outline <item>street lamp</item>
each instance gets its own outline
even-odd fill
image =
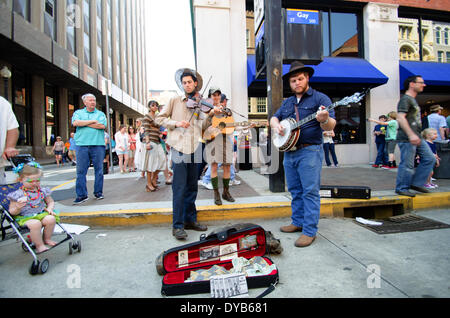
[[[7,66],[5,66],[0,70],[0,74],[4,81],[4,95],[6,100],[10,99],[9,98],[8,93],[8,86],[9,80],[11,77],[11,72]]]

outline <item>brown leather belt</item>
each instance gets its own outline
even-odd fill
[[[311,146],[315,145],[313,144],[299,144],[297,145],[291,149],[291,151],[295,151]]]

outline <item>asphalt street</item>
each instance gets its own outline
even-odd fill
[[[353,219],[340,218],[320,219],[318,238],[311,246],[302,250],[293,246],[299,234],[287,234],[279,232],[279,227],[289,223],[290,219],[247,220],[273,232],[280,240],[284,250],[282,254],[270,256],[279,269],[280,281],[275,290],[269,297],[283,298],[407,298],[450,297],[450,255],[447,250],[450,239],[450,229],[445,229],[384,235],[379,235],[355,223]],[[188,231],[189,236],[187,242],[181,243],[172,238],[170,226],[145,225],[137,227],[115,228],[91,228],[78,237],[82,243],[82,252],[69,255],[66,243],[51,251],[39,256],[40,260],[47,258],[51,265],[45,275],[30,276],[28,270],[32,261],[31,255],[24,252],[15,240],[0,242],[0,298],[10,297],[105,298],[161,298],[162,277],[157,274],[154,261],[161,252],[180,245],[198,240],[200,233]],[[416,213],[450,225],[450,212],[446,209],[421,211]],[[234,222],[210,222],[208,232]],[[210,298],[210,294],[186,295],[180,298]],[[257,297],[264,289],[250,290],[249,297]],[[65,236],[55,235],[54,239],[61,239]]]

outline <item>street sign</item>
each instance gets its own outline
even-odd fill
[[[290,24],[307,24],[318,25],[320,21],[319,16],[319,11],[311,10],[288,9],[287,9],[286,8],[287,18],[287,23]]]
[[[258,30],[261,23],[264,19],[265,11],[265,4],[264,0],[254,0],[254,13],[255,33]]]

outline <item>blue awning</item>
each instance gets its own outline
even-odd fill
[[[400,81],[401,89],[404,89],[403,83],[405,79],[411,76],[417,75],[421,75],[428,86],[450,86],[450,63],[425,62],[411,61],[400,61]]]
[[[369,85],[372,87],[380,86],[388,82],[389,78],[386,76],[370,63],[364,59],[348,57],[326,57],[322,63],[318,65],[309,65],[315,70],[315,74],[311,79],[311,83],[348,83],[365,85]],[[265,82],[265,79],[255,79],[256,70],[255,61],[255,55],[248,55],[247,68],[248,72],[247,76],[248,84],[249,87],[253,82]],[[288,73],[290,66],[285,64],[283,67],[283,74]]]

